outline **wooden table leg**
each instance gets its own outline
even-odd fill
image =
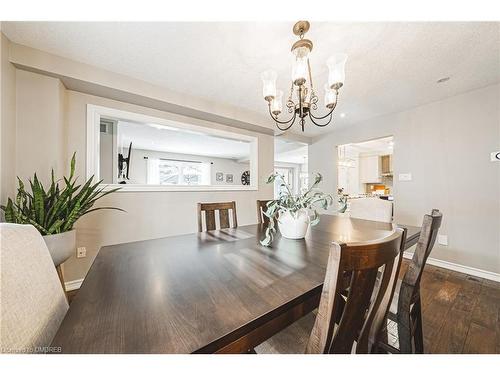
[[[65,295],[67,301],[69,302],[68,299],[67,293],[65,288],[65,284],[63,275],[61,265],[57,265],[59,266],[56,266],[56,270],[60,281],[62,286],[63,291]]]

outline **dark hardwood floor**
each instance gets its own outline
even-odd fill
[[[433,266],[427,264],[421,282],[421,292],[423,313],[424,345],[425,353],[455,354],[462,353],[495,353],[500,354],[500,283],[495,282]],[[68,297],[70,301],[76,296],[77,290],[68,292]],[[405,271],[408,263],[405,259],[401,272]]]
[[[424,346],[426,353],[500,353],[500,283],[495,282],[460,273],[433,266],[427,264],[421,282],[421,293],[423,314]]]

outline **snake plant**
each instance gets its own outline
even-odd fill
[[[48,235],[66,232],[72,229],[76,221],[85,214],[102,209],[109,209],[124,210],[113,207],[102,207],[92,208],[97,200],[120,189],[116,188],[106,191],[100,186],[102,180],[94,183],[94,176],[90,177],[83,185],[77,185],[77,177],[75,177],[76,153],[72,157],[70,165],[70,175],[60,180],[55,180],[53,168],[51,174],[51,186],[46,190],[35,173],[33,179],[29,181],[31,193],[26,190],[23,181],[18,177],[18,188],[15,200],[8,198],[7,204],[0,207],[5,212],[5,220],[10,223],[31,224],[43,235]]]
[[[272,200],[267,203],[267,208],[264,214],[269,218],[269,222],[265,232],[265,237],[261,240],[261,244],[269,247],[274,239],[274,234],[276,233],[275,222],[278,219],[280,212],[288,211],[294,216],[300,209],[307,209],[313,211],[313,215],[311,220],[310,225],[314,226],[318,223],[320,219],[315,207],[319,205],[326,210],[333,202],[332,196],[324,193],[317,190],[317,186],[322,180],[322,175],[317,173],[313,184],[305,193],[297,195],[293,194],[289,186],[284,180],[282,175],[275,173],[270,175],[267,181],[268,184],[276,182],[280,184],[280,193],[278,199]]]

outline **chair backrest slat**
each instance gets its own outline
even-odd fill
[[[354,244],[350,245],[334,243],[328,261],[326,275],[317,316],[306,350],[307,353],[350,353],[354,351],[358,353],[368,353],[372,351],[378,340],[394,291],[404,249],[406,230],[397,228],[393,235],[380,241],[366,244]],[[344,283],[347,277],[350,281],[348,286]]]
[[[206,230],[215,230],[217,229],[215,212],[218,211],[220,227],[220,229],[231,228],[237,227],[236,203],[233,201],[231,202],[209,203],[198,203],[198,231],[201,232],[203,231],[202,217],[202,212],[206,213],[205,214],[205,222]],[[230,224],[229,213],[230,209],[232,213],[232,225]]]
[[[258,224],[263,224],[267,225],[269,221],[269,219],[264,213],[267,209],[267,204],[272,200],[257,200],[257,214]]]
[[[213,210],[206,210],[205,212],[206,226],[207,230],[215,230],[216,228],[215,215],[215,211]]]
[[[220,225],[221,229],[228,228],[230,227],[229,218],[229,213],[227,209],[220,209],[219,212]]]
[[[442,214],[438,209],[433,209],[431,215],[426,214],[424,216],[421,233],[414,252],[412,259],[404,276],[399,297],[401,302],[400,306],[402,307],[411,303],[418,294],[420,281],[426,262],[434,246],[442,220]],[[401,299],[410,297],[410,301],[401,301]]]

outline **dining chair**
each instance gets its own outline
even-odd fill
[[[349,201],[350,215],[351,217],[366,220],[385,222],[389,223],[392,222],[393,209],[393,205],[391,201],[389,201],[374,197],[375,198],[362,198],[352,199]]]
[[[420,293],[420,281],[427,260],[434,246],[442,220],[442,214],[438,209],[433,209],[430,215],[426,214],[424,217],[421,233],[412,258],[406,271],[402,279],[397,281],[395,292],[389,311],[388,316],[389,320],[396,323],[397,329],[397,339],[391,340],[384,333],[381,337],[380,348],[386,352],[407,354],[412,353],[424,354],[424,349],[422,319],[422,311]],[[395,335],[389,332],[391,328],[386,328],[386,334]],[[388,323],[389,327],[395,326]]]
[[[298,353],[303,352],[315,354],[338,353],[371,353],[376,351],[380,333],[385,322],[390,301],[391,301],[397,276],[400,268],[406,234],[406,230],[398,228],[392,235],[379,241],[368,243],[343,244],[333,243],[329,256],[323,288],[317,313],[311,313],[255,348],[256,353]],[[346,293],[344,281],[346,273],[350,275],[350,282]]]
[[[267,225],[269,221],[269,219],[264,213],[267,209],[267,204],[272,200],[257,200],[257,214],[258,224],[263,224]]]
[[[215,211],[218,211],[220,229],[231,228],[237,228],[237,222],[236,205],[235,200],[231,202],[205,203],[198,203],[198,231],[203,232],[202,216],[202,212],[206,213],[205,214],[205,225],[207,231],[216,229],[216,222]],[[230,224],[229,215],[229,210],[231,210],[232,221],[232,225]]]
[[[33,226],[7,223],[0,223],[1,261],[1,328],[0,343],[1,351],[5,353],[34,353],[43,352],[50,344],[68,309],[68,304],[51,257],[43,238]]]

